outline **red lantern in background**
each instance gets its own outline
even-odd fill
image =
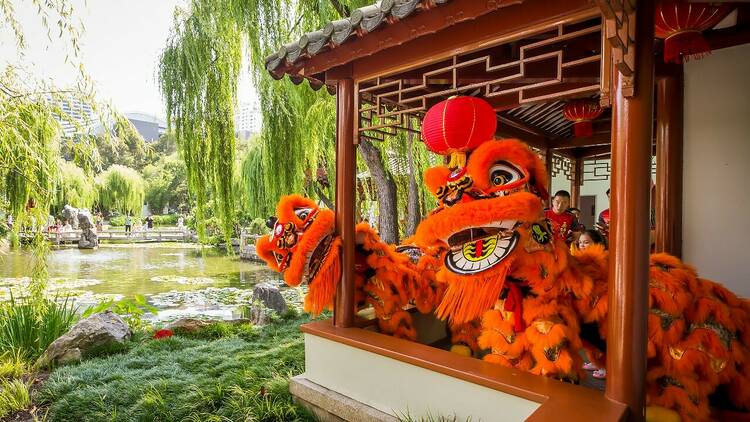
[[[495,111],[489,103],[479,98],[464,96],[456,96],[443,101],[435,105],[428,110],[422,122],[422,139],[429,150],[442,155],[451,155],[460,167],[465,154],[478,146],[485,141],[494,139],[497,123]]]
[[[670,1],[664,1],[656,5],[655,16],[655,34],[657,38],[664,39],[664,61],[670,63],[682,63],[683,59],[694,58],[700,58],[710,53],[710,46],[701,33],[717,24],[734,8],[729,5],[713,5],[709,3],[693,3]]]
[[[569,101],[563,108],[563,115],[568,120],[574,122],[574,133],[576,137],[589,137],[593,134],[592,121],[601,115],[603,111],[597,100],[591,99],[580,99]]]

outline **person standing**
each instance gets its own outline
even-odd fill
[[[154,220],[152,216],[150,214],[146,219],[147,226],[147,230],[150,231],[153,229],[153,222]]]
[[[601,212],[600,213],[596,225],[596,227],[605,238],[608,238],[609,233],[610,217],[610,211],[609,207]],[[608,198],[608,202],[610,199],[610,189],[607,189],[606,194]]]
[[[557,239],[568,242],[572,240],[574,235],[582,230],[581,226],[574,214],[568,211],[570,204],[570,193],[564,190],[560,190],[555,193],[552,200],[552,207],[545,209],[544,214],[550,225],[553,235]]]
[[[132,221],[131,217],[128,212],[125,217],[125,232],[126,234],[130,234],[132,230]]]

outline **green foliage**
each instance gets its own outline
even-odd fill
[[[95,306],[88,308],[83,312],[82,317],[85,318],[93,314],[103,312],[109,310],[121,316],[131,329],[135,331],[147,328],[142,318],[145,313],[158,314],[158,309],[148,303],[146,299],[143,295],[134,295],[133,299],[122,299],[118,301],[110,300],[104,301]]]
[[[232,178],[233,173],[235,145],[234,128],[234,111],[242,53],[239,28],[225,4],[195,0],[191,4],[191,14],[187,17],[176,14],[172,33],[160,59],[159,77],[162,93],[166,100],[167,120],[173,127],[179,149],[186,166],[188,185],[195,196],[196,213],[199,237],[205,236],[203,221],[206,214],[207,192],[212,190],[225,239],[228,243],[233,233],[234,202]]]
[[[28,298],[24,299],[12,299],[8,302],[0,304],[0,354],[10,353],[20,357],[29,362],[36,360],[53,341],[68,331],[77,318],[74,306],[67,298],[60,302],[53,300]]]
[[[194,339],[207,340],[214,340],[232,336],[236,336],[248,340],[252,340],[260,335],[260,329],[252,324],[246,323],[241,324],[226,322],[214,322],[195,331],[188,331],[177,328],[173,331],[182,337]]]
[[[153,220],[156,227],[163,226],[172,226],[176,225],[179,217],[175,214],[169,214],[167,215],[152,215]]]
[[[153,164],[146,166],[142,171],[143,177],[146,182],[145,200],[149,205],[152,211],[160,212],[166,206],[186,211],[189,200],[185,165],[176,154],[163,157]]]
[[[19,378],[29,371],[29,364],[24,360],[23,354],[18,351],[8,351],[0,354],[0,378]]]
[[[115,421],[162,420],[199,421],[313,421],[314,417],[293,403],[288,388],[288,377],[304,371],[304,341],[298,325],[309,320],[305,317],[277,322],[258,330],[240,326],[206,329],[211,334],[197,333],[190,338],[177,335],[165,339],[131,343],[131,349],[125,354],[88,360],[74,366],[67,366],[56,369],[42,388],[40,395],[41,402],[50,405],[49,418],[56,421],[107,420]]]
[[[179,218],[178,214],[170,214],[166,215],[152,215],[154,222],[154,227],[167,226],[175,226]],[[109,218],[109,225],[113,227],[123,227],[125,222],[125,216],[121,215],[117,215]],[[131,221],[135,224],[142,224],[145,220],[141,218],[131,217]]]
[[[100,206],[106,209],[119,211],[125,213],[136,214],[140,214],[144,201],[144,196],[145,182],[138,172],[131,168],[119,165],[114,165],[96,177],[96,182]]]
[[[251,221],[246,230],[250,234],[255,235],[259,235],[268,234],[270,229],[266,226],[266,220],[262,218],[256,218]]]
[[[91,208],[96,199],[96,190],[93,179],[74,163],[60,159],[58,162],[59,172],[59,177],[56,186],[56,192],[54,206],[59,211],[67,204],[77,208]]]
[[[111,216],[108,221],[109,222],[109,226],[114,227],[123,227],[125,223],[125,216],[123,215],[118,215],[114,216]],[[140,224],[141,222],[141,218],[131,217],[131,221],[135,224]]]
[[[9,212],[17,218],[24,212],[30,198],[34,199],[40,209],[47,209],[57,176],[57,162],[60,127],[53,117],[51,108],[42,102],[33,102],[23,98],[5,97],[0,91],[0,192],[8,206]],[[12,78],[12,76],[0,75],[0,86],[4,85],[3,77]]]
[[[399,422],[460,422],[456,415],[450,416],[435,416],[428,412],[427,416],[416,418],[408,414],[404,415],[399,415]],[[470,417],[461,421],[470,422],[472,419]]]
[[[92,145],[92,150],[96,155],[96,159],[92,166],[84,168],[89,172],[95,169],[106,168],[116,164],[140,170],[147,165],[152,163],[158,158],[153,149],[141,136],[131,122],[124,116],[110,109],[110,114],[106,116],[103,115],[99,117],[113,123],[103,133],[95,135],[81,135],[67,139],[62,143],[61,153],[66,159],[78,162],[82,160],[81,154],[88,152],[79,150],[79,145],[83,139]]]
[[[0,419],[3,419],[14,412],[28,408],[31,404],[31,398],[29,390],[29,385],[25,382],[19,379],[5,380],[7,379],[0,378]]]

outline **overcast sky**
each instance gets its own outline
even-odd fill
[[[109,101],[121,112],[144,112],[164,117],[164,108],[157,83],[158,56],[165,45],[172,23],[175,6],[187,4],[185,0],[90,0],[86,1],[73,0],[76,15],[83,23],[85,30],[81,40],[82,60],[95,85],[100,100]],[[28,47],[24,64],[40,78],[53,81],[58,87],[74,82],[76,73],[70,64],[65,64],[65,46],[59,42],[50,42],[38,16],[28,0],[15,1],[18,17],[24,31]],[[8,29],[0,27],[0,64],[17,63],[17,53]],[[240,94],[240,101],[249,101],[255,97],[246,74],[242,76]]]

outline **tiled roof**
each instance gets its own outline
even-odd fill
[[[328,50],[337,48],[348,40],[357,37],[363,37],[383,26],[393,24],[410,16],[446,3],[450,0],[382,0],[375,4],[356,9],[352,12],[350,17],[329,22],[324,28],[304,34],[299,40],[285,44],[275,53],[267,57],[265,61],[266,68],[274,78],[283,78],[285,68],[293,65],[301,60],[314,56]],[[322,87],[322,82],[310,80],[312,86],[316,89]],[[296,83],[302,82],[302,77],[289,75],[291,79]]]

